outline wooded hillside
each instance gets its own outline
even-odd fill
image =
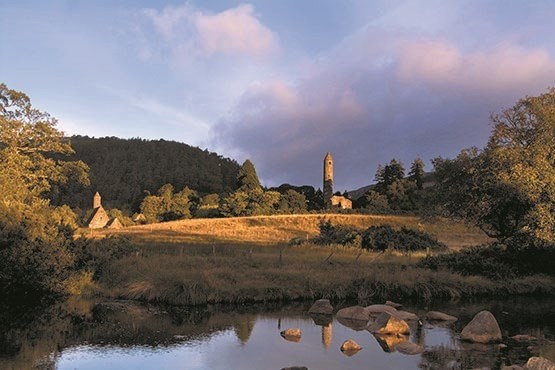
[[[84,136],[72,136],[70,141],[75,153],[72,160],[83,160],[90,168],[90,177],[91,185],[86,189],[61,189],[59,194],[55,194],[55,202],[85,209],[91,208],[92,195],[97,191],[102,195],[102,202],[105,207],[137,211],[146,191],[154,194],[162,185],[170,183],[179,190],[187,186],[201,194],[220,193],[234,190],[236,185],[236,176],[239,166],[233,159],[225,158],[215,153],[175,141],[134,139],[122,139],[113,137],[95,138]]]

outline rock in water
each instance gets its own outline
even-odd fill
[[[280,370],[308,370],[308,368],[304,366],[296,366],[292,367],[283,368]]]
[[[402,307],[402,304],[397,303],[392,301],[387,300],[384,304],[392,307],[396,309],[398,309]]]
[[[384,312],[378,316],[373,324],[370,326],[369,331],[375,334],[382,334],[386,335],[391,334],[409,334],[410,330],[408,325],[405,321],[400,319],[389,313]]]
[[[358,343],[351,339],[348,339],[341,345],[340,350],[343,351],[357,351],[361,349],[362,348]]]
[[[433,321],[456,321],[459,319],[458,318],[441,312],[435,311],[429,311],[426,315],[426,319]]]
[[[399,319],[407,321],[415,321],[419,320],[419,318],[416,314],[406,311],[398,311],[391,313],[394,316]]]
[[[344,342],[340,348],[341,352],[347,356],[351,356],[355,354],[359,351],[360,351],[362,347],[352,339],[349,339]]]
[[[351,320],[364,321],[368,322],[370,318],[369,314],[368,313],[365,308],[358,306],[354,306],[350,307],[344,308],[337,312],[337,317],[340,318],[350,319]]]
[[[424,347],[421,346],[417,344],[410,342],[405,342],[399,344],[395,346],[395,349],[399,352],[408,355],[414,355],[419,354],[424,352]]]
[[[545,358],[541,357],[531,357],[526,364],[525,369],[530,370],[555,370],[555,363]]]
[[[300,341],[302,332],[299,328],[291,328],[280,332],[281,336],[285,339],[289,341],[295,342],[299,342]]]
[[[308,312],[314,314],[324,314],[331,315],[333,312],[333,307],[330,303],[328,299],[320,299],[315,302],[310,308]]]
[[[482,343],[487,343],[498,342],[503,338],[497,321],[491,312],[484,310],[475,315],[469,324],[464,327],[461,333],[461,339],[473,342]]]
[[[396,308],[393,307],[389,305],[374,304],[376,305],[372,305],[365,307],[365,309],[369,315],[373,316],[377,316],[382,313],[384,312],[393,313],[397,311]]]

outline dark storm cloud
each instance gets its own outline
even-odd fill
[[[320,185],[322,161],[326,151],[332,152],[335,162],[336,190],[350,189],[371,183],[378,164],[387,162],[393,157],[401,159],[407,168],[416,156],[429,160],[437,156],[455,156],[463,147],[482,146],[490,133],[489,115],[513,104],[519,97],[540,93],[555,82],[555,62],[545,50],[520,47],[511,43],[499,43],[486,49],[463,52],[449,42],[438,39],[423,39],[400,33],[387,33],[378,28],[367,27],[348,39],[319,61],[303,66],[304,77],[293,83],[277,79],[252,86],[241,98],[229,116],[215,130],[218,144],[240,151],[242,157],[253,159],[261,178],[269,185],[285,183]]]

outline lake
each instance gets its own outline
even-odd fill
[[[52,306],[35,308],[5,306],[0,313],[0,369],[189,369],[194,370],[217,369],[279,369],[302,365],[310,369],[466,369],[486,367],[493,369],[510,364],[523,364],[531,355],[540,355],[555,361],[555,298],[540,299],[517,297],[499,301],[485,300],[431,304],[427,306],[408,304],[405,309],[423,316],[427,310],[438,310],[457,316],[460,320],[450,325],[412,324],[409,340],[424,346],[425,352],[418,355],[405,355],[395,350],[396,343],[407,339],[391,337],[386,340],[375,337],[366,330],[354,330],[335,319],[327,320],[314,319],[307,313],[310,303],[232,306],[232,305],[185,308],[144,305],[126,301],[95,301],[75,298]],[[498,319],[506,346],[472,344],[458,341],[457,335],[474,314],[484,309],[490,310]],[[345,355],[338,349],[346,339],[353,339],[364,348],[352,356]],[[299,328],[303,331],[300,341],[288,341],[280,336],[280,331],[289,328]],[[533,335],[537,340],[521,342],[508,338],[517,334]]]

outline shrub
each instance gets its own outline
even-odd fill
[[[320,233],[318,237],[316,237],[315,242],[318,244],[326,245],[329,244],[337,244],[355,246],[360,246],[360,233],[358,229],[352,226],[348,225],[344,225],[340,224],[334,225],[329,221],[320,220],[319,227]]]
[[[419,266],[436,270],[445,268],[462,275],[477,275],[495,279],[504,279],[541,273],[555,275],[555,269],[553,269],[553,261],[555,261],[555,246],[539,245],[532,242],[524,244],[520,241],[511,240],[506,245],[498,242],[488,245],[466,249],[456,253],[427,257],[419,262]]]
[[[128,238],[122,237],[108,237],[106,238],[97,240],[81,238],[75,241],[72,250],[75,257],[75,261],[74,270],[80,270],[89,271],[94,273],[94,277],[98,277],[104,267],[110,262],[130,255],[138,249],[131,244]]]
[[[405,252],[423,250],[429,248],[436,251],[441,250],[447,250],[447,247],[429,234],[416,230],[403,227],[399,230],[394,229],[388,225],[381,225],[379,226],[371,226],[362,233],[362,248],[372,250],[384,251],[390,249],[400,250]]]

